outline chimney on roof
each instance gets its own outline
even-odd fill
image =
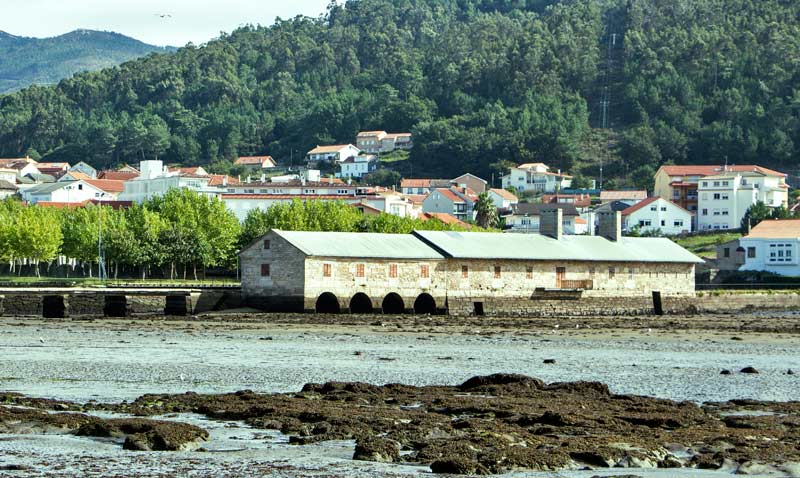
[[[266,181],[266,177],[265,173],[262,173],[261,176],[260,182],[264,183]]]
[[[598,235],[615,242],[619,240],[622,236],[621,227],[621,212],[617,211],[602,211],[597,213],[598,215]]]
[[[249,174],[246,179],[246,183],[249,184],[250,184],[251,180],[251,178]]]
[[[540,209],[540,226],[539,228],[540,234],[551,237],[557,240],[561,240],[563,236],[563,211],[561,208],[549,206],[545,206]]]
[[[228,176],[226,175],[224,175],[222,179],[222,183],[223,187],[227,187],[228,183]]]

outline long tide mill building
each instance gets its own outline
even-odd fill
[[[649,297],[655,290],[668,297],[694,295],[694,267],[703,261],[668,239],[621,237],[619,212],[600,216],[599,236],[566,236],[561,233],[561,211],[556,209],[542,216],[542,234],[516,234],[422,231],[407,234],[271,231],[241,252],[242,290],[246,303],[266,310],[369,313],[374,311],[431,313],[446,310],[456,315],[518,313],[535,301],[557,298],[620,298]]]

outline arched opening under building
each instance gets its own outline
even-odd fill
[[[402,314],[405,310],[405,306],[403,301],[399,294],[395,293],[390,293],[383,299],[382,304],[382,309],[383,313],[388,314]]]
[[[373,312],[373,305],[371,299],[364,292],[359,292],[352,297],[349,305],[350,313],[357,314],[368,314]]]
[[[416,299],[414,303],[414,312],[417,314],[434,314],[436,311],[436,303],[434,299],[430,294],[426,293],[421,293]]]
[[[317,313],[333,314],[337,314],[341,312],[340,305],[338,299],[334,294],[329,292],[325,292],[319,296],[316,302],[315,309]]]
[[[104,307],[103,312],[106,317],[125,317],[128,315],[127,302],[127,297],[123,295],[106,295],[104,299]]]
[[[43,296],[42,303],[42,313],[44,318],[66,318],[66,305],[64,296],[56,295]]]

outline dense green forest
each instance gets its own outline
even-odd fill
[[[63,35],[43,39],[16,36],[0,31],[0,93],[6,93],[35,84],[53,84],[78,72],[98,70],[116,65],[155,52],[168,52],[176,49],[156,47],[117,33],[88,30],[77,30]]]
[[[414,175],[449,176],[469,171],[489,178],[514,162],[543,161],[554,167],[597,178],[600,159],[619,186],[648,182],[653,169],[662,163],[755,162],[794,173],[800,138],[800,2],[772,0],[353,0],[330,5],[325,15],[281,20],[269,27],[244,27],[201,47],[188,46],[171,55],[153,55],[98,72],[80,74],[53,87],[34,87],[0,98],[0,156],[41,155],[50,160],[87,160],[99,168],[153,157],[176,163],[208,165],[224,173],[237,155],[268,153],[286,163],[318,144],[353,141],[358,129],[412,130],[416,145],[409,160]]]

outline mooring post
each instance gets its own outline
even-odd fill
[[[663,309],[661,293],[660,291],[652,291],[653,302],[654,314],[659,316],[663,315]]]

